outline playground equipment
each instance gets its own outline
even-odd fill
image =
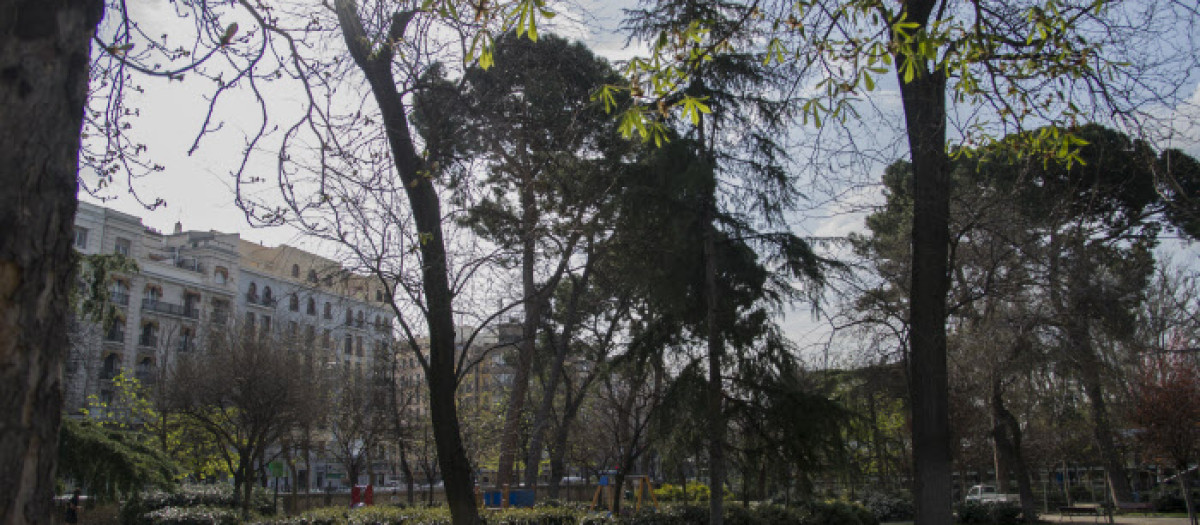
[[[615,487],[610,482],[609,475],[600,477],[600,482],[594,494],[590,509],[593,510],[600,504],[602,495],[604,498],[603,502],[611,509],[615,507],[616,498],[622,495],[622,487]],[[644,494],[649,494],[649,498],[653,503],[655,509],[659,510],[659,504],[647,476],[636,475],[626,477],[624,481],[628,483],[632,482],[634,486],[635,511],[640,511]]]

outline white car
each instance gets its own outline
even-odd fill
[[[974,502],[986,504],[1013,502],[1019,502],[1019,495],[1015,494],[1006,494],[998,492],[995,486],[987,485],[976,485],[971,487],[965,499],[967,503]]]

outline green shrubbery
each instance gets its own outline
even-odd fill
[[[183,525],[200,523],[222,525],[226,523],[236,523],[239,510],[238,503],[230,485],[185,485],[175,492],[163,492],[159,491],[136,494],[122,504],[119,515],[122,525],[158,525],[162,524]],[[254,512],[265,515],[275,515],[275,507],[269,495],[259,489],[252,493],[251,507]],[[227,514],[233,521],[222,521]]]
[[[879,522],[912,521],[915,515],[915,507],[911,495],[901,492],[868,491],[863,493],[859,502],[870,511]]]
[[[711,493],[711,489],[705,484],[695,481],[687,482],[686,492],[682,486],[666,483],[659,488],[654,490],[654,493],[660,502],[676,502],[693,503],[706,502],[710,499]],[[727,500],[732,499],[733,495],[727,488],[725,494]]]

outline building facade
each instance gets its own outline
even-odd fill
[[[64,371],[65,407],[69,413],[85,407],[91,398],[105,402],[114,398],[113,379],[119,373],[137,378],[146,385],[163,379],[160,371],[181,354],[196,351],[211,331],[236,328],[277,335],[281,341],[302,341],[324,364],[367,372],[382,358],[391,359],[393,312],[384,287],[379,280],[351,273],[332,260],[286,245],[269,247],[241,239],[239,235],[212,231],[185,231],[179,223],[169,235],[145,226],[138,217],[81,201],[75,220],[75,248],[82,254],[122,254],[136,262],[139,271],[115,275],[109,296],[117,312],[111,327],[104,331],[95,323],[76,321],[72,329],[72,346]],[[331,474],[337,467],[329,463],[320,469]]]

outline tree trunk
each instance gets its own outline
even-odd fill
[[[950,525],[953,520],[951,509],[951,454],[948,409],[948,380],[946,346],[946,298],[949,285],[948,262],[949,177],[950,165],[946,149],[945,72],[930,66],[925,58],[897,56],[897,64],[910,60],[918,60],[916,77],[909,82],[904,82],[903,73],[898,71],[913,169],[912,275],[909,308],[910,321],[908,367],[913,448],[915,517],[916,525]],[[904,4],[907,19],[924,27],[929,21],[936,2],[932,0],[913,0]]]
[[[452,301],[439,201],[431,177],[422,176],[422,162],[413,143],[406,112],[391,70],[392,49],[387,46],[371,49],[353,0],[336,0],[337,16],[349,51],[368,81],[379,108],[391,151],[413,213],[416,228],[423,241],[419,246],[423,264],[422,279],[430,341],[428,365],[426,377],[430,392],[429,403],[439,465],[444,481],[446,499],[455,525],[473,525],[480,522],[474,498],[472,472],[462,441],[455,399],[456,381],[456,359]],[[390,24],[389,39],[398,40],[404,37],[405,26],[412,13],[397,13]]]
[[[536,348],[536,337],[542,311],[543,295],[537,288],[535,278],[536,250],[536,228],[539,216],[531,176],[523,176],[520,192],[522,237],[522,282],[524,319],[522,325],[522,339],[518,347],[517,362],[502,433],[495,488],[501,489],[513,481],[513,465],[518,445],[520,421],[527,395],[533,359]]]
[[[20,0],[4,2],[0,24],[0,167],[0,293],[0,474],[0,520],[5,524],[48,523],[54,511],[52,502],[62,401],[62,366],[68,345],[69,298],[74,280],[73,221],[77,203],[78,150],[87,89],[90,39],[103,12],[103,2],[96,0]]]
[[[1011,471],[1016,478],[1024,522],[1031,523],[1036,521],[1037,512],[1036,503],[1028,470],[1021,449],[1021,429],[1015,416],[1004,406],[1002,385],[999,379],[992,379],[992,413],[993,425],[992,436],[998,459],[997,469],[998,479],[1003,481],[997,484],[1001,493],[1008,493],[1008,472]]]
[[[711,190],[706,198],[703,216],[704,225],[703,248],[705,271],[705,293],[707,304],[706,326],[707,336],[708,381],[707,402],[709,439],[710,501],[710,525],[719,525],[723,523],[725,467],[725,441],[726,429],[723,408],[723,388],[721,371],[724,349],[717,325],[718,311],[718,293],[716,271],[716,254],[715,197]]]

